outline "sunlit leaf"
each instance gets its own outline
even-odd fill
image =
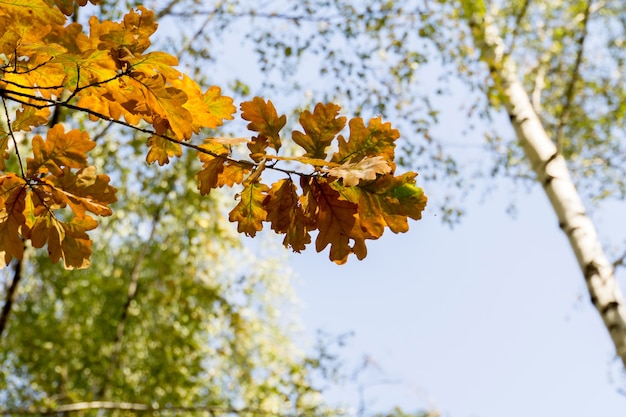
[[[281,148],[280,130],[286,125],[286,116],[282,115],[279,117],[273,104],[269,99],[266,103],[261,97],[256,97],[251,101],[241,103],[242,118],[251,122],[246,126],[250,130],[259,133],[256,140],[264,142],[267,141],[270,147],[277,151]]]
[[[145,160],[149,164],[156,162],[161,166],[169,163],[171,157],[180,157],[182,154],[181,146],[177,143],[170,141],[159,136],[153,136],[148,139],[147,146],[150,148]]]
[[[326,150],[330,145],[340,131],[344,128],[346,121],[346,117],[338,117],[340,106],[331,103],[324,105],[320,103],[316,105],[312,115],[308,110],[302,113],[299,120],[304,129],[305,133],[294,131],[292,135],[293,141],[306,150],[304,156],[313,158],[322,159],[326,158]]]
[[[390,173],[392,169],[386,160],[381,156],[376,156],[374,157],[366,157],[356,162],[347,162],[337,167],[330,168],[328,171],[330,175],[337,177],[342,179],[345,186],[353,186],[358,185],[360,180],[372,180],[376,179],[377,175]]]
[[[258,231],[262,230],[263,224],[267,216],[267,212],[263,205],[269,187],[259,182],[245,182],[243,191],[239,195],[239,202],[229,214],[229,220],[232,222],[237,222],[237,229],[240,233],[244,233],[249,236],[254,237]]]
[[[267,221],[271,223],[271,227],[275,232],[286,235],[282,243],[287,247],[292,248],[295,252],[299,252],[305,249],[305,246],[311,242],[311,238],[308,229],[311,225],[311,221],[305,215],[302,207],[300,203],[295,184],[290,179],[284,179],[274,183],[268,193],[265,203],[265,207],[267,211]]]
[[[87,159],[86,152],[94,148],[96,143],[90,141],[87,133],[75,129],[65,133],[64,128],[60,123],[49,130],[45,140],[39,135],[35,136],[32,141],[34,157],[27,160],[28,172],[30,176],[36,173],[45,173],[49,172],[55,175],[60,175],[62,171],[62,167],[79,168],[86,166]]]

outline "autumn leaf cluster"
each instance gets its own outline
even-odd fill
[[[299,117],[300,128],[292,132],[290,138],[301,151],[298,157],[281,155],[286,117],[278,114],[272,102],[257,98],[241,104],[241,115],[254,135],[250,138],[216,138],[214,131],[237,112],[231,97],[223,96],[216,86],[203,90],[196,82],[176,69],[177,58],[161,51],[149,51],[150,37],[157,29],[153,13],[141,6],[125,15],[121,22],[101,21],[92,16],[86,29],[78,23],[66,23],[76,4],[65,0],[30,0],[0,4],[0,90],[6,122],[0,134],[0,264],[8,264],[12,258],[21,259],[27,239],[36,247],[46,246],[53,262],[63,259],[65,268],[88,267],[92,245],[87,232],[97,227],[95,216],[111,216],[110,206],[117,198],[109,177],[88,164],[88,152],[96,146],[86,131],[68,130],[54,121],[56,111],[86,113],[91,121],[106,120],[145,135],[147,147],[146,163],[166,164],[183,153],[183,147],[196,152],[203,168],[196,175],[200,194],[208,194],[217,187],[238,185],[237,203],[228,216],[242,233],[252,237],[267,223],[276,233],[284,234],[284,245],[298,252],[312,241],[311,233],[316,231],[315,246],[319,252],[330,245],[330,259],[342,264],[352,252],[360,259],[366,256],[365,240],[379,238],[386,227],[396,233],[408,231],[408,218],[419,219],[427,201],[421,189],[415,186],[415,172],[395,176],[394,151],[399,132],[375,117],[366,124],[361,118],[351,119],[346,130],[346,118],[339,115],[339,106],[319,103],[312,112],[304,110]],[[261,175],[268,169],[282,174],[284,178],[267,185]],[[245,158],[234,158],[234,149],[245,143],[247,149]],[[18,162],[13,173],[4,162],[13,154]],[[87,1],[79,0],[76,5],[83,6]],[[290,168],[295,163],[301,170]],[[27,147],[17,145],[27,141]]]

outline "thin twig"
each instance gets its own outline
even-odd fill
[[[513,53],[518,35],[521,29],[521,23],[528,11],[531,0],[525,0],[519,13],[516,17],[516,21],[513,27],[513,31],[511,35],[512,39],[510,49],[507,54]]]
[[[13,142],[17,158],[19,163],[21,174],[23,179],[26,179],[26,175],[24,169],[17,142],[10,122],[10,118],[8,109],[4,95],[2,98],[2,102],[6,118],[7,118],[7,128],[10,136]]]
[[[201,36],[203,32],[206,27],[215,16],[215,14],[208,14],[206,18],[194,35],[181,47],[177,54],[177,58],[180,60],[185,52],[190,48],[197,38]]]
[[[626,262],[626,252],[620,256],[620,257],[615,260],[612,264],[614,270],[621,266],[623,266]]]
[[[562,151],[564,131],[565,127],[568,122],[575,91],[575,85],[579,78],[579,71],[582,63],[584,51],[584,46],[588,30],[588,23],[592,5],[592,0],[588,0],[582,22],[583,27],[578,40],[578,50],[571,77],[565,92],[565,102],[559,118],[557,129],[555,135],[555,140],[557,151],[561,152]]]

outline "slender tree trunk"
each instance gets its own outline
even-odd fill
[[[560,226],[568,238],[586,282],[591,301],[599,313],[613,341],[618,355],[626,367],[626,309],[621,291],[614,276],[614,268],[605,255],[594,226],[585,209],[581,199],[572,180],[565,160],[547,134],[531,103],[530,99],[517,74],[514,64],[504,56],[504,45],[482,3],[476,0],[462,0],[465,16],[471,28],[475,46],[481,51],[481,59],[488,65],[494,84],[509,115],[518,139],[522,145],[527,159],[536,175],[536,179],[542,186],[558,218]]]

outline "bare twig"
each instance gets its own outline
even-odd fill
[[[558,121],[557,129],[555,135],[555,140],[557,151],[561,152],[562,150],[564,135],[564,130],[569,120],[569,116],[571,112],[572,102],[574,98],[575,89],[575,85],[579,78],[580,74],[580,67],[582,63],[584,51],[584,46],[588,30],[588,24],[589,18],[592,8],[592,0],[589,0],[585,9],[582,21],[582,28],[577,43],[578,49],[572,73],[564,95],[565,102]]]
[[[623,254],[612,263],[613,267],[613,269],[617,269],[618,267],[623,266],[626,262],[626,252],[623,253],[625,254]]]
[[[24,169],[22,159],[20,155],[18,145],[10,122],[10,118],[8,109],[5,98],[2,96],[2,102],[6,118],[7,118],[7,127],[9,135],[13,142],[16,154],[19,164],[22,178],[26,180],[26,175]]]
[[[512,39],[510,47],[508,54],[511,54],[515,48],[516,41],[519,33],[521,29],[521,23],[528,11],[531,0],[525,0],[519,12],[516,17],[516,21],[513,27],[513,30],[511,34]]]

